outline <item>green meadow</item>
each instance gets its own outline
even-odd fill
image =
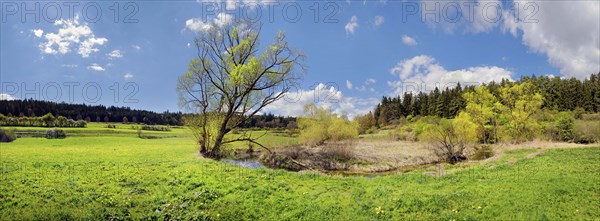
[[[315,172],[292,172],[264,168],[249,169],[200,157],[190,133],[186,128],[173,128],[169,132],[145,131],[141,133],[159,137],[155,139],[142,139],[137,137],[137,132],[128,125],[117,124],[117,128],[105,128],[105,124],[90,123],[87,128],[65,128],[68,137],[64,139],[49,139],[26,136],[9,143],[0,143],[0,220],[243,220],[560,220],[600,220],[600,147],[548,149],[534,157],[530,157],[538,148],[507,152],[500,159],[464,168],[448,166],[453,171],[441,176],[426,175],[423,169],[404,174],[374,177],[325,175]],[[296,138],[282,136],[266,131],[255,131],[268,134],[261,138],[269,146],[295,144]],[[46,128],[15,128],[19,134],[29,134],[46,131]]]

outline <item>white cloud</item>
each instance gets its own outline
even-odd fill
[[[405,35],[403,35],[402,38],[402,42],[406,45],[412,46],[417,45],[417,44],[416,40],[409,36]]]
[[[532,6],[529,11],[525,11],[522,7],[514,13],[504,11],[504,22],[502,28],[504,32],[509,32],[516,37],[521,33],[522,42],[532,50],[538,53],[545,54],[548,58],[548,62],[552,65],[560,69],[561,74],[567,77],[575,77],[581,79],[588,77],[591,73],[600,73],[600,28],[600,19],[600,2],[596,1],[529,1],[525,2],[519,2],[522,6],[528,3],[532,3],[538,11],[534,16],[529,16],[534,8]],[[516,14],[520,17],[515,18]]]
[[[105,44],[108,40],[105,38],[88,38],[80,44],[80,46],[78,50],[78,54],[85,58],[85,57],[89,57],[90,54],[94,52],[98,52],[99,50],[98,48],[94,48],[94,45],[101,45]]]
[[[109,40],[105,38],[96,38],[90,27],[86,24],[80,24],[79,20],[79,16],[76,16],[72,19],[65,19],[67,20],[60,19],[55,21],[54,26],[61,26],[56,33],[46,33],[44,37],[46,41],[39,44],[39,47],[42,53],[47,54],[66,54],[72,51],[71,46],[77,47],[77,53],[86,58],[92,53],[100,50],[94,46],[99,45],[103,45]],[[36,36],[41,37],[43,33],[42,29],[33,30]]]
[[[374,21],[374,25],[377,27],[383,24],[385,20],[383,16],[375,16]]]
[[[204,22],[202,19],[198,18],[194,18],[186,20],[185,25],[186,25],[186,29],[190,30],[194,32],[204,32],[208,31],[213,28],[220,28],[232,23],[234,18],[230,15],[225,13],[219,13],[212,21]]]
[[[364,114],[371,110],[380,100],[373,98],[364,98],[347,97],[343,95],[343,93],[333,86],[330,86],[320,83],[314,89],[308,90],[301,90],[287,93],[284,98],[277,101],[269,105],[262,110],[263,113],[269,112],[274,114],[288,116],[302,116],[304,113],[304,106],[309,103],[315,103],[318,107],[329,108],[335,113],[339,115],[345,115],[352,118],[358,114]]]
[[[504,31],[521,38],[523,44],[527,46],[531,51],[546,55],[548,59],[548,63],[558,68],[563,76],[583,79],[591,74],[600,72],[600,21],[600,1],[523,1],[519,0],[506,2],[502,2],[498,0],[479,0],[472,2],[453,0],[449,1],[441,0],[437,1],[422,1],[421,8],[435,9],[435,4],[439,4],[438,8],[443,9],[451,4],[460,6],[460,11],[465,12],[474,11],[473,17],[468,15],[472,13],[462,13],[458,22],[448,22],[449,18],[453,18],[454,14],[445,15],[443,10],[438,10],[437,16],[427,15],[423,9],[421,15],[425,19],[427,24],[434,28],[441,27],[444,31],[451,33],[460,28],[467,32],[476,33],[489,32],[499,27]]]
[[[41,29],[36,29],[32,30],[32,31],[37,38],[42,37],[44,31]]]
[[[353,86],[353,84],[348,80],[346,80],[346,88],[351,90]]]
[[[390,73],[399,77],[399,81],[389,81],[387,84],[395,89],[393,94],[398,95],[405,92],[416,91],[426,91],[434,89],[435,87],[442,88],[449,86],[453,86],[457,83],[466,84],[479,84],[494,81],[498,82],[504,79],[512,80],[512,72],[503,68],[492,66],[483,66],[471,67],[455,70],[447,70],[437,62],[431,56],[421,55],[401,61],[397,65],[390,69]]]
[[[352,16],[350,20],[345,26],[346,34],[354,34],[355,31],[359,26],[357,22],[358,20],[356,16]]]
[[[120,50],[114,50],[112,51],[106,55],[110,58],[108,59],[118,58],[122,58],[123,56],[123,55]]]
[[[133,78],[135,76],[131,73],[128,73],[124,74],[123,78],[126,80],[129,80]]]
[[[132,49],[133,48],[137,50],[141,50],[142,49],[141,46],[137,45],[132,45]]]
[[[14,100],[17,99],[13,96],[9,94],[0,93],[0,100],[6,100],[11,101],[9,100]]]
[[[367,85],[376,83],[376,79],[372,78],[370,78],[366,80],[365,83]]]
[[[94,63],[87,67],[88,70],[99,71],[106,71],[104,70],[106,69],[101,66],[95,63]]]

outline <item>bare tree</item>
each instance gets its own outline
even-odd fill
[[[284,32],[279,32],[271,45],[264,47],[263,52],[259,54],[259,41],[260,25],[244,21],[226,23],[216,22],[196,37],[195,42],[197,49],[197,57],[190,61],[187,72],[179,77],[177,88],[180,100],[180,105],[195,113],[185,118],[185,122],[191,129],[197,140],[200,147],[200,153],[207,157],[218,158],[221,154],[221,147],[226,144],[238,141],[243,141],[256,144],[268,150],[269,149],[255,141],[257,138],[244,133],[234,137],[224,135],[248,120],[266,106],[282,98],[300,78],[304,68],[302,62],[304,57],[301,53],[289,47]]]

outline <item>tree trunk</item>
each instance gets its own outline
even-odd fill
[[[209,156],[211,158],[219,158],[220,147],[221,147],[223,139],[226,133],[223,127],[221,129],[215,139],[214,145],[210,151]]]

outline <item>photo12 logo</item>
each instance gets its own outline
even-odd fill
[[[137,15],[140,9],[139,5],[135,2],[81,2],[67,1],[65,2],[43,1],[38,2],[34,1],[3,1],[1,4],[1,9],[2,23],[13,22],[18,22],[25,23],[32,22],[39,23],[43,21],[51,23],[61,19],[68,19],[80,14],[87,23],[95,23],[107,18],[116,23],[138,23]]]
[[[296,23],[305,18],[310,19],[315,23],[339,23],[338,16],[342,8],[337,1],[320,1],[306,2],[284,1],[240,2],[234,1],[224,1],[220,2],[214,1],[202,1],[201,6],[202,18],[203,22],[209,21],[221,14],[226,14],[233,17],[234,20],[244,20],[254,22],[264,22],[273,23],[279,20],[290,23]]]
[[[404,23],[408,22],[410,17],[418,17],[422,23],[456,23],[467,22],[472,23],[478,21],[490,23],[497,23],[505,19],[511,19],[516,23],[538,23],[536,16],[539,10],[539,5],[535,2],[523,1],[519,2],[517,1],[511,3],[496,1],[426,1],[416,2],[411,1],[407,2],[400,2],[402,21]]]
[[[67,101],[72,103],[76,100],[82,99],[85,103],[96,103],[100,101],[104,95],[110,95],[114,103],[138,103],[137,95],[139,91],[139,86],[134,82],[127,82],[123,84],[115,82],[108,86],[93,82],[82,83],[78,82],[63,82],[62,84],[57,82],[49,82],[43,83],[37,82],[33,83],[17,82],[2,82],[0,90],[3,94],[13,97],[24,99],[45,100],[54,102]]]

